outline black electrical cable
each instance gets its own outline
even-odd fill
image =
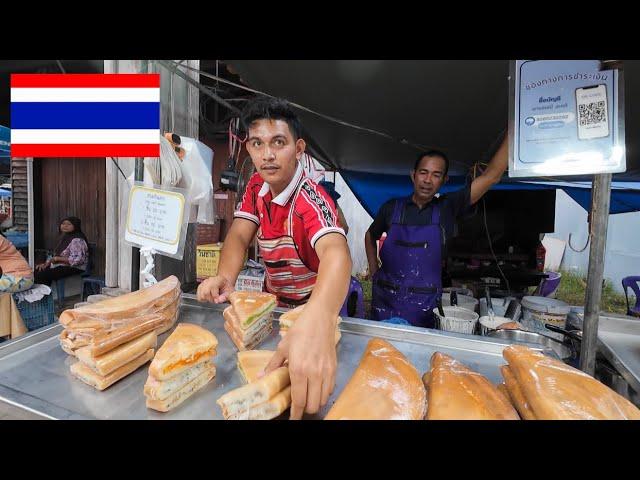
[[[113,157],[109,157],[113,162],[116,166],[122,175],[125,180],[127,180],[127,178],[124,173],[121,169],[118,163]]]
[[[509,282],[505,275],[500,266],[496,255],[493,248],[487,221],[486,206],[485,200],[486,199],[482,198],[484,218],[484,224],[491,253],[493,256],[497,267],[501,275],[504,280],[507,287],[508,295],[511,295],[511,290]]]

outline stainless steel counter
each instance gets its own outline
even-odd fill
[[[222,310],[226,305],[199,304],[193,295],[184,294],[178,321],[199,324],[215,333],[219,341],[218,353],[214,360],[217,370],[215,379],[173,411],[166,413],[160,413],[146,408],[143,386],[147,378],[148,364],[100,393],[71,375],[68,367],[77,360],[63,352],[59,345],[58,335],[63,327],[57,324],[34,332],[12,341],[0,344],[0,400],[51,419],[79,419],[84,418],[107,419],[222,419],[221,411],[215,401],[224,393],[241,385],[243,381],[236,365],[237,350],[223,328]],[[502,351],[509,342],[479,336],[456,334],[350,318],[344,318],[341,324],[342,338],[338,346],[338,373],[334,392],[325,408],[318,414],[305,417],[311,419],[322,419],[335,401],[356,368],[369,338],[380,337],[389,341],[404,354],[421,373],[428,369],[430,357],[436,351],[447,353],[496,383],[502,382],[499,366],[503,364]],[[272,334],[259,348],[264,349],[275,349],[280,338],[275,324]],[[166,338],[170,331],[159,337],[159,346]],[[274,321],[284,310],[276,309]]]
[[[635,392],[636,396],[640,394],[640,319],[622,315],[601,313],[598,326],[598,350],[611,364]],[[574,327],[582,329],[583,314],[581,308],[573,308],[568,317],[568,323]],[[635,397],[632,401],[637,400]]]

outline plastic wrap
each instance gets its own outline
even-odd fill
[[[460,362],[440,352],[435,352],[431,359],[431,371],[429,383],[429,391],[427,419],[432,420],[520,420],[518,414],[507,398],[485,377],[479,373],[473,371]]]
[[[329,420],[344,420],[351,419],[374,420],[419,420],[424,418],[426,411],[426,391],[419,373],[403,354],[389,343],[379,338],[373,338],[369,342],[358,367],[333,406],[324,419]]]
[[[171,328],[175,323],[179,314],[180,294],[180,284],[175,276],[172,276],[148,288],[116,297],[111,297],[104,301],[65,311],[60,315],[60,323],[65,327],[60,336],[60,344],[64,351],[73,355],[76,349],[87,346],[91,348],[91,355],[100,355],[152,330],[160,334]]]
[[[185,155],[181,163],[182,173],[182,180],[179,185],[186,189],[189,202],[193,205],[198,205],[197,223],[212,224],[215,220],[215,214],[213,208],[213,198],[212,165],[214,153],[210,148],[201,142],[189,137],[181,136],[181,146],[185,151]]]
[[[504,391],[520,415],[525,420],[535,420],[536,418],[530,406],[523,395],[522,390],[518,384],[513,374],[507,365],[503,365],[501,368],[501,372],[505,382],[498,387],[504,386]]]
[[[91,322],[101,322],[121,319],[125,319],[156,312],[175,302],[181,296],[180,283],[176,276],[171,276],[150,287],[79,308],[66,310],[60,315],[60,323],[66,327],[70,325],[72,321],[81,321],[87,326],[92,325]],[[80,326],[77,322],[72,326]]]
[[[509,364],[509,368],[521,389],[524,397],[530,406],[537,419],[545,420],[564,419],[569,420],[606,419],[611,420],[640,419],[640,410],[629,401],[589,375],[560,361],[546,356],[527,347],[519,345],[513,345],[504,349],[503,355]]]

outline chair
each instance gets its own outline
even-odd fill
[[[344,303],[340,311],[340,315],[349,317],[364,318],[364,296],[361,283],[355,278],[351,276],[351,279],[348,293]]]
[[[622,279],[622,284],[624,291],[626,300],[627,308],[627,315],[638,317],[640,317],[640,276],[629,276]],[[632,308],[629,303],[628,288],[631,288],[635,296],[636,302]]]
[[[97,292],[91,291],[94,293],[100,293],[100,288],[105,286],[104,277],[91,275],[93,268],[93,261],[95,253],[97,247],[96,243],[88,243],[88,255],[87,268],[84,273],[79,274],[82,280],[82,301],[86,300],[85,299],[86,286],[98,287]],[[72,277],[65,277],[55,281],[58,300],[59,304],[62,305],[65,298],[65,280]]]
[[[535,295],[549,297],[555,293],[559,286],[561,279],[561,273],[553,272],[545,272],[548,276],[548,278],[542,280],[535,293]]]

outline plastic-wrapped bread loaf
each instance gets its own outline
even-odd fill
[[[567,419],[607,419],[611,420],[640,419],[640,410],[629,401],[589,375],[560,361],[546,356],[525,346],[512,345],[504,349],[503,354],[527,402],[530,406],[536,418],[542,420]]]
[[[408,361],[404,355],[389,343],[379,338],[373,338],[369,342],[358,367],[335,403],[326,416],[326,420],[354,419],[407,420],[423,420],[426,410],[426,393],[424,384],[416,368]]]
[[[505,365],[501,366],[501,374],[505,380],[504,387],[505,385],[505,391],[518,412],[522,419],[527,420],[535,420],[536,418],[530,406],[527,402],[522,392],[522,391],[509,367]]]
[[[180,283],[175,276],[171,276],[150,287],[75,309],[66,310],[60,315],[59,322],[66,327],[74,320],[91,321],[103,321],[132,318],[138,316],[157,312],[179,300],[180,292]]]
[[[507,398],[484,376],[471,370],[460,362],[440,352],[435,352],[431,360],[431,371],[429,383],[428,407],[427,420],[519,420],[518,414]]]

